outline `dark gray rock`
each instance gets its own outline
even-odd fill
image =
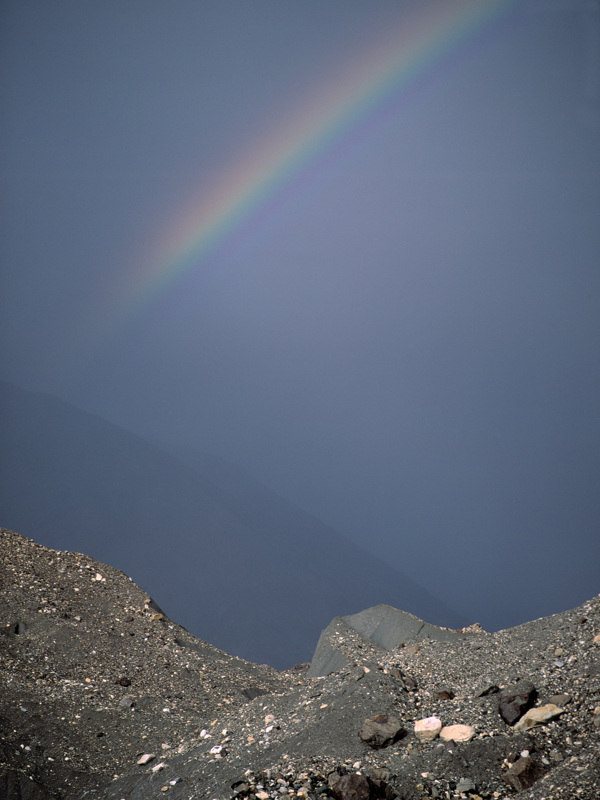
[[[530,681],[524,680],[506,688],[500,693],[498,709],[501,716],[508,725],[514,725],[527,710],[533,706],[537,695],[534,685]]]
[[[372,747],[377,749],[389,746],[407,733],[401,722],[397,717],[385,714],[379,714],[365,720],[359,734],[362,740]]]

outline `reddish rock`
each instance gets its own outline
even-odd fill
[[[504,780],[516,791],[521,791],[529,788],[541,777],[542,772],[539,766],[530,756],[519,758],[508,771],[504,776]]]
[[[328,782],[330,791],[335,800],[391,800],[398,795],[392,790],[391,790],[386,781],[380,778],[370,778],[360,773],[352,773],[341,775],[336,772],[329,776]]]
[[[362,774],[356,773],[341,775],[335,774],[329,778],[329,784],[332,795],[337,800],[371,800],[371,787],[368,778]]]

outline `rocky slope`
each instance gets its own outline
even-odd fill
[[[354,800],[445,798],[528,798],[543,800],[598,798],[600,783],[600,596],[576,609],[491,635],[474,627],[454,632],[429,625],[385,605],[333,621],[323,633],[309,671],[307,664],[282,672],[233,657],[197,639],[163,614],[158,606],[123,573],[83,555],[50,550],[2,528],[0,538],[0,799],[21,800],[149,800],[158,796],[184,800],[296,798]]]

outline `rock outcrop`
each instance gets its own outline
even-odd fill
[[[389,650],[403,646],[409,641],[415,643],[422,640],[430,640],[446,642],[473,637],[479,634],[464,630],[457,631],[432,625],[407,612],[396,609],[388,605],[382,604],[352,615],[334,618],[321,634],[308,673],[309,677],[321,677],[344,668],[352,658],[351,652],[357,647],[368,650],[375,646]]]
[[[313,678],[303,665],[282,672],[233,657],[197,639],[163,613],[158,605],[121,572],[81,554],[50,550],[2,528],[0,538],[0,800],[142,800],[162,796],[176,800],[283,800],[290,798],[353,800],[483,799],[596,800],[600,783],[600,595],[579,608],[495,634],[443,631],[389,607],[378,607],[331,623],[336,640],[329,653],[343,657],[332,672],[333,657],[323,659]]]

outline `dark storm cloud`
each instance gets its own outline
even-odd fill
[[[152,308],[98,342],[88,338],[86,321],[101,299],[120,295],[129,253],[174,213],[191,187],[208,182],[278,117],[402,9],[397,3],[218,3],[5,4],[3,103],[7,110],[2,161],[8,192],[3,286],[4,378],[66,399],[155,439],[187,442],[232,459],[342,532],[355,538],[492,628],[575,605],[597,590],[600,455],[599,292],[600,208],[597,96],[599,8],[587,2],[521,3],[488,31],[466,42],[371,117],[338,148],[332,148],[292,191],[282,193],[227,244],[166,292]]]

